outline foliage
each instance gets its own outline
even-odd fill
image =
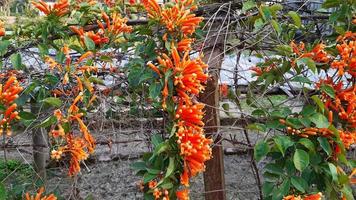
[[[245,4],[250,9],[259,9],[259,15],[254,22],[255,30],[265,26],[271,26],[275,31],[274,35],[281,42],[270,52],[270,56],[262,57],[265,61],[252,68],[257,80],[250,86],[267,90],[273,86],[288,84],[300,88],[306,100],[303,109],[299,111],[292,110],[288,107],[280,106],[270,109],[254,104],[255,110],[251,113],[257,116],[263,114],[267,121],[265,124],[259,124],[260,130],[275,131],[280,133],[266,140],[258,142],[255,147],[255,157],[257,162],[267,156],[268,160],[264,168],[263,178],[264,176],[263,192],[265,199],[319,199],[324,196],[328,199],[354,199],[350,184],[354,183],[355,163],[347,159],[346,154],[350,146],[356,143],[355,125],[353,120],[355,115],[354,103],[355,93],[354,71],[355,67],[355,19],[351,19],[356,8],[353,1],[327,1],[322,5],[326,8],[335,8],[328,21],[335,28],[333,34],[326,36],[323,41],[302,42],[296,35],[299,30],[307,37],[309,24],[301,24],[301,18],[298,13],[291,11],[285,15],[290,18],[290,23],[278,23],[278,13],[282,8],[280,4],[267,5]],[[309,72],[318,75],[319,79],[315,82],[308,77]],[[310,89],[316,92],[309,93]]]

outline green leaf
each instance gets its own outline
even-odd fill
[[[256,3],[254,1],[250,0],[248,1],[247,1],[243,3],[242,12],[244,12],[244,13],[249,10],[255,7],[256,5]]]
[[[32,113],[24,111],[21,111],[19,114],[20,118],[26,120],[32,120],[36,119],[36,115],[35,115]]]
[[[315,151],[315,147],[312,141],[307,138],[301,138],[299,141],[300,145],[301,144],[309,150],[309,151],[313,152]]]
[[[280,35],[281,31],[281,27],[280,26],[276,20],[271,20],[272,27],[274,28],[278,35]]]
[[[252,123],[254,124],[250,124],[245,128],[252,130],[254,130],[264,132],[266,131],[266,127],[265,124],[257,123]]]
[[[52,97],[48,97],[50,98],[43,99],[43,102],[55,107],[57,107],[57,108],[61,106],[62,105],[62,101],[58,98]]]
[[[272,199],[281,199],[289,193],[290,187],[290,179],[285,179],[281,185],[276,189],[274,193]]]
[[[269,182],[264,182],[262,188],[263,195],[266,197],[269,196],[271,196],[272,190],[273,192],[274,184]]]
[[[137,171],[142,170],[146,170],[147,167],[145,162],[141,161],[137,162],[136,162],[132,164],[131,163],[131,167],[135,170],[139,170]]]
[[[268,154],[269,150],[269,145],[264,141],[260,141],[255,145],[254,150],[254,157],[257,162],[259,161]]]
[[[295,25],[299,28],[301,27],[301,19],[298,13],[294,11],[289,11],[288,14],[293,20]]]
[[[156,147],[163,142],[163,140],[161,136],[162,135],[156,134],[152,136],[151,139],[152,144]]]
[[[84,38],[85,47],[86,46],[88,50],[95,50],[95,45],[94,41],[90,38],[86,36]]]
[[[162,89],[162,85],[160,83],[154,82],[156,83],[152,83],[149,88],[149,94],[150,98],[155,99],[159,96]]]
[[[57,118],[55,116],[51,116],[49,117],[41,123],[35,127],[37,128],[41,127],[45,128],[50,126],[56,123],[57,122]]]
[[[291,146],[294,144],[292,140],[287,136],[277,136],[273,138],[274,141],[277,147],[284,157],[285,154],[285,151]]]
[[[338,176],[337,169],[335,165],[331,163],[328,163],[329,168],[333,181],[336,182],[338,181]]]
[[[321,100],[317,95],[315,95],[311,97],[316,104],[317,104],[320,109],[322,113],[324,112],[325,108],[324,104]]]
[[[288,45],[277,45],[275,49],[278,53],[284,56],[288,56],[292,54],[293,52],[292,48]]]
[[[308,153],[303,150],[299,149],[297,149],[294,154],[293,158],[293,162],[297,170],[302,171],[309,165],[309,157]]]
[[[332,153],[332,149],[327,139],[327,138],[322,137],[318,137],[317,139],[319,143],[322,148],[327,154],[329,157]]]
[[[322,114],[320,113],[316,113],[310,116],[310,120],[315,124],[317,128],[327,128],[329,127],[329,123],[328,119]]]
[[[309,84],[309,85],[313,83],[310,81],[311,80],[303,76],[297,76],[292,79],[290,80],[293,82],[297,82],[302,83]]]
[[[164,142],[165,143],[160,143],[155,149],[154,154],[156,155],[161,154],[161,153],[166,151],[168,149],[169,145],[168,144]]]
[[[172,175],[174,171],[175,167],[175,159],[174,157],[170,157],[169,160],[169,164],[167,168],[166,175],[165,173],[165,178],[166,178]]]
[[[264,20],[267,21],[271,19],[271,15],[272,15],[270,8],[266,6],[261,6],[261,14]]]
[[[7,192],[4,184],[0,183],[0,200],[6,200],[7,198]]]
[[[254,25],[254,31],[256,31],[263,27],[264,23],[262,19],[261,18],[257,18],[259,19],[255,20]]]
[[[144,184],[145,184],[157,177],[157,175],[156,174],[146,173],[145,173],[143,177],[143,180]]]
[[[0,41],[0,56],[4,55],[6,52],[8,47],[11,43],[11,42],[7,40],[2,40],[4,41]]]
[[[11,62],[13,66],[16,70],[22,70],[23,68],[21,55],[18,53],[14,54],[13,53],[10,57]]]
[[[315,75],[317,72],[316,64],[315,63],[311,58],[306,57],[304,58],[298,59],[297,61],[297,65],[299,66],[304,65],[308,67]]]
[[[322,5],[323,8],[330,8],[337,7],[341,4],[341,0],[326,0]]]
[[[335,98],[335,92],[333,88],[334,87],[329,86],[331,85],[326,85],[324,84],[320,87],[321,91],[322,91],[326,93],[326,94],[332,98]]]
[[[291,182],[294,187],[298,190],[303,193],[305,193],[305,187],[306,189],[308,185],[307,183],[303,178],[294,176],[291,178]]]

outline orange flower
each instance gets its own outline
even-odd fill
[[[283,200],[321,200],[322,194],[323,193],[318,192],[320,193],[309,195],[305,195],[304,197],[292,195],[289,195],[283,198]]]
[[[319,192],[319,193],[306,196],[305,196],[303,200],[321,200],[322,195],[323,194]]]
[[[74,137],[73,135],[69,134],[68,134],[66,138],[67,144],[64,149],[63,152],[64,153],[69,153],[71,156],[69,171],[69,175],[72,176],[80,172],[80,162],[87,159],[88,158],[88,154],[85,151],[86,146],[85,142],[82,138],[78,137]]]
[[[157,2],[156,0],[141,0],[141,2],[145,8],[148,13],[148,16],[151,18],[155,19],[160,18],[161,14],[161,8]]]
[[[179,42],[178,41],[177,50],[180,52],[190,51],[191,49],[191,45],[194,40],[195,39],[188,38],[186,38],[184,39]]]
[[[80,36],[81,43],[84,47],[84,42],[85,36],[89,37],[96,45],[99,45],[104,44],[109,42],[109,38],[102,35],[102,33],[94,33],[93,31],[85,32],[84,33],[84,29],[82,27],[78,29],[77,27],[73,26],[70,27],[70,28],[72,31]]]
[[[45,2],[42,0],[37,1],[39,2],[32,1],[32,3],[35,7],[41,11],[46,15],[54,14],[55,15],[59,17],[60,17],[68,13],[69,11],[69,4],[68,0],[58,0],[58,2],[53,5],[53,7],[49,5]]]
[[[58,150],[52,150],[51,153],[51,159],[58,160],[62,157],[63,151],[61,150],[56,151]]]
[[[157,188],[155,188],[153,192],[153,196],[155,197],[155,200],[159,199],[162,195],[162,192]]]
[[[341,77],[345,72],[348,73],[354,77],[356,77],[356,34],[351,32],[347,32],[344,36],[338,38],[339,42],[336,46],[340,56],[332,62],[331,67],[337,69],[338,69],[338,73]]]
[[[0,37],[5,36],[5,29],[3,21],[0,20]]]
[[[110,19],[106,13],[104,12],[102,12],[102,19],[105,21],[107,28],[106,30],[111,33],[117,35],[121,33],[129,33],[132,31],[132,27],[126,24],[128,20],[127,18],[122,18],[121,15],[116,12],[113,12],[111,15],[111,20],[112,18],[111,22]],[[99,26],[103,32],[105,32],[105,28],[103,24],[100,23],[102,22],[98,22]]]
[[[191,199],[189,197],[189,190],[187,189],[183,189],[178,191],[177,190],[176,195],[178,200],[187,200]]]
[[[196,103],[198,104],[188,105],[179,105],[176,112],[176,119],[178,119],[186,126],[196,127],[197,126],[204,126],[204,124],[202,121],[203,116],[204,112],[202,111],[204,107],[204,104],[200,103]]]
[[[51,194],[48,196],[41,197],[44,191],[44,187],[42,187],[36,192],[38,193],[34,196],[30,196],[30,194],[28,193],[26,193],[25,198],[25,200],[57,200],[57,198],[52,194]]]
[[[220,96],[224,97],[225,99],[228,95],[229,89],[227,84],[221,84],[219,88],[220,90]]]
[[[186,9],[186,7],[178,4],[175,4],[173,7],[164,9],[161,14],[161,23],[165,25],[169,32],[180,32],[184,34],[182,35],[190,35],[195,32],[195,31],[199,24],[203,19],[202,17],[196,17],[195,14],[191,14],[189,9]]]
[[[17,110],[16,112],[17,104],[13,102],[18,98],[18,95],[23,89],[19,84],[16,77],[14,76],[10,76],[7,80],[4,85],[0,83],[0,103],[5,106],[5,110],[4,112],[0,112],[1,115],[3,115],[2,119],[0,122],[0,128],[1,130],[0,134],[1,136],[2,132],[3,129],[7,129],[7,135],[11,134],[10,123],[14,120],[19,119],[19,118]]]

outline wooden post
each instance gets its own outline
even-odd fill
[[[32,131],[33,151],[34,167],[37,173],[37,175],[36,179],[39,178],[42,182],[44,185],[46,182],[46,161],[48,157],[49,154],[48,149],[48,139],[47,135],[48,135],[43,128],[34,128]],[[40,109],[36,103],[31,103],[31,112],[36,115],[39,113]]]
[[[213,42],[214,46],[207,48],[208,50],[204,51],[204,56],[203,61],[209,65],[209,74],[211,78],[208,82],[204,93],[200,94],[200,101],[205,104],[205,115],[203,119],[205,126],[205,132],[208,137],[212,137],[214,141],[212,152],[212,159],[206,162],[206,170],[204,173],[205,199],[208,200],[226,200],[225,187],[224,170],[223,153],[223,149],[221,143],[221,136],[217,134],[219,125],[220,125],[219,112],[218,107],[219,109],[219,87],[218,82],[220,70],[223,58],[223,50],[214,45],[217,44]],[[216,37],[211,38],[215,39]]]

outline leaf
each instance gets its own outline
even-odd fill
[[[315,124],[317,128],[328,128],[329,126],[329,122],[327,118],[322,114],[320,113],[316,113],[311,116],[310,115],[310,120]]]
[[[256,31],[263,27],[264,23],[262,19],[260,18],[256,20],[255,19],[254,26],[254,31]]]
[[[301,27],[301,19],[298,13],[294,11],[289,11],[288,14],[293,20],[295,25],[299,28]]]
[[[317,72],[316,64],[315,63],[311,58],[306,57],[304,58],[298,59],[297,61],[297,65],[299,66],[304,65],[308,67],[315,75]]]
[[[166,175],[165,173],[165,178],[169,177],[170,176],[171,176],[174,171],[175,167],[175,158],[173,157],[169,157],[169,164],[167,168]]]
[[[297,76],[295,77],[292,79],[291,78],[291,82],[297,82],[302,83],[309,84],[309,85],[313,83],[307,78],[303,76]]]
[[[261,6],[261,14],[264,20],[267,21],[271,19],[271,15],[272,15],[270,8],[266,6]]]
[[[303,178],[294,176],[294,177],[291,178],[291,184],[298,190],[303,193],[305,193],[305,188],[307,188],[307,183]]]
[[[244,13],[249,10],[255,7],[256,5],[256,3],[254,1],[250,0],[248,1],[247,1],[243,3],[242,12],[244,12]]]
[[[48,97],[50,98],[43,99],[43,103],[44,102],[50,105],[58,108],[59,107],[62,105],[62,101],[58,98],[52,97]]]
[[[6,53],[8,47],[11,43],[11,42],[7,40],[2,40],[4,41],[0,41],[0,56],[1,56]]]
[[[341,0],[326,0],[322,5],[323,8],[330,8],[337,7],[341,4]]]
[[[146,173],[145,173],[143,177],[143,180],[144,184],[145,184],[157,177],[157,175],[156,174]]]
[[[326,85],[324,84],[320,87],[321,91],[322,91],[326,93],[326,94],[332,98],[335,98],[335,92],[333,88],[334,87],[329,86],[331,85]]]
[[[317,95],[315,95],[311,97],[316,104],[317,104],[320,109],[322,113],[324,112],[325,108],[324,104],[321,100]]]
[[[264,141],[260,141],[255,145],[254,150],[254,154],[255,160],[258,162],[259,161],[268,154],[269,150],[269,145]]]
[[[333,181],[336,182],[338,181],[338,176],[337,169],[335,165],[331,163],[328,163],[329,168]]]
[[[299,149],[297,149],[294,154],[293,158],[293,162],[297,170],[301,171],[302,172],[309,164],[309,157],[308,153],[303,150]]]
[[[32,120],[36,119],[36,116],[32,113],[24,111],[21,111],[19,114],[20,118],[26,120]]]
[[[284,56],[288,56],[292,54],[293,52],[292,48],[288,45],[277,45],[277,47],[275,49],[278,53]]]
[[[132,164],[131,163],[131,167],[135,170],[146,170],[146,166],[147,167],[145,162],[139,161],[140,162],[136,162]]]
[[[4,184],[0,183],[0,200],[6,200],[7,198],[7,193],[6,188]]]
[[[23,68],[21,55],[18,53],[14,54],[13,53],[10,57],[11,62],[13,66],[16,70],[22,70]]]
[[[274,186],[274,184],[269,182],[264,182],[262,187],[262,191],[264,196],[270,196],[273,190]]]
[[[163,141],[162,137],[158,134],[156,134],[152,136],[151,139],[152,144],[156,147],[160,145],[158,144],[161,144]]]
[[[95,50],[95,45],[94,41],[90,38],[86,36],[84,38],[85,47],[86,46],[88,50]]]
[[[291,146],[294,144],[292,140],[287,136],[277,136],[273,138],[274,141],[277,146],[277,147],[284,157],[285,154],[285,151]]]
[[[317,139],[319,143],[322,148],[327,154],[329,157],[332,153],[332,149],[327,139],[327,138],[322,137],[318,137]]]
[[[254,130],[264,132],[266,131],[266,126],[264,124],[258,123],[252,123],[254,124],[250,124],[245,128],[252,130]]]
[[[162,89],[162,85],[160,83],[154,82],[156,83],[152,83],[149,88],[149,94],[150,98],[155,99],[159,96]]]
[[[281,27],[280,26],[276,20],[271,20],[272,27],[274,28],[278,35],[280,35],[281,31]]]
[[[312,141],[307,138],[301,138],[299,141],[299,143],[305,147],[310,151],[313,152],[315,151],[315,147]]]
[[[57,122],[57,118],[55,116],[51,116],[49,117],[41,123],[34,128],[38,128],[41,127],[45,128],[50,126],[56,123]]]

